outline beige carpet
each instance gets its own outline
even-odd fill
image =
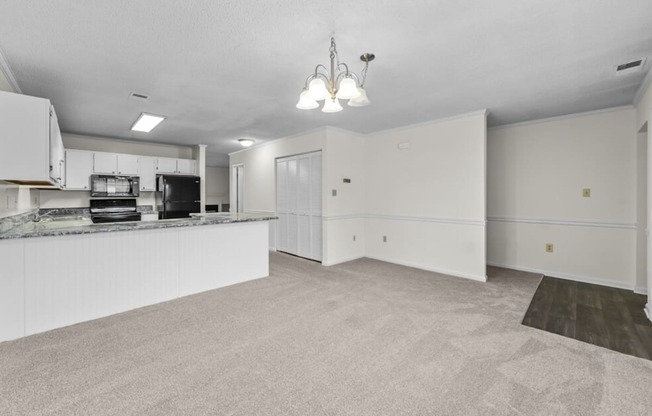
[[[649,415],[652,408],[652,362],[519,325],[540,279],[535,275],[494,268],[489,270],[490,280],[485,284],[366,259],[330,267],[272,252],[270,277],[18,340],[0,344],[0,415],[507,415]]]

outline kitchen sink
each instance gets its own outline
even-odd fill
[[[89,225],[93,224],[90,218],[81,216],[66,216],[62,217],[52,217],[44,218],[35,223],[38,228],[45,229],[56,229],[76,227]]]

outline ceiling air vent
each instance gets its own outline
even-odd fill
[[[140,101],[147,101],[149,97],[147,95],[133,92],[130,92],[129,97],[129,99]]]
[[[640,73],[644,66],[645,62],[645,58],[640,59],[629,62],[625,63],[616,66],[616,75],[623,75],[636,73]]]

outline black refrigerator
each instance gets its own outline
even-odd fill
[[[200,177],[194,176],[164,175],[157,176],[157,184],[156,201],[160,219],[184,218],[189,217],[191,213],[200,213]]]

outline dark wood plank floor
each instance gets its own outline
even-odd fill
[[[652,323],[647,318],[643,310],[646,302],[646,297],[627,290],[613,288],[544,276],[523,319],[523,325],[547,331],[630,355],[652,360]]]

